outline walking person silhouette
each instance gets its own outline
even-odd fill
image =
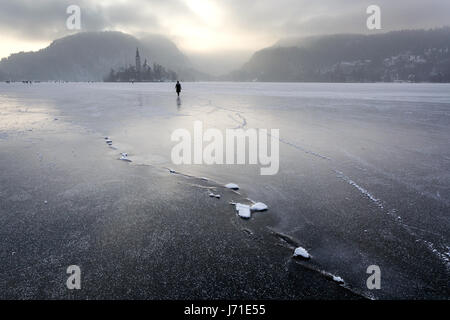
[[[181,89],[181,85],[178,80],[175,86],[175,88],[178,96],[179,98],[180,94],[182,87]]]

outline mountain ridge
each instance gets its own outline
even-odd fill
[[[51,81],[55,80],[72,81],[100,81],[113,69],[135,64],[135,57],[136,47],[140,50],[142,63],[146,58],[149,64],[157,63],[178,73],[180,77],[187,79],[193,79],[200,76],[208,77],[194,70],[188,58],[179,50],[175,44],[163,36],[155,35],[145,35],[140,39],[128,34],[116,31],[99,31],[95,32],[81,32],[55,40],[47,47],[34,52],[23,52],[12,54],[7,58],[3,58],[0,62],[0,76],[7,80],[28,80]]]
[[[371,35],[359,34],[339,34],[307,37],[297,44],[291,42],[286,45],[281,41],[270,47],[257,51],[242,68],[229,74],[224,78],[235,81],[264,81],[287,82],[307,81],[318,82],[354,82],[403,81],[450,82],[450,26],[436,29],[424,30],[403,30]]]

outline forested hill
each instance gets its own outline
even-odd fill
[[[297,40],[281,41],[276,45],[256,52],[248,62],[240,69],[227,76],[228,80],[249,81],[310,81],[333,82],[366,82],[385,81],[450,82],[450,27],[430,30],[409,30],[370,35],[343,34],[311,37]]]
[[[117,69],[124,66],[135,65],[135,58],[136,48],[139,48],[142,64],[146,58],[149,65],[156,63],[174,71],[184,79],[195,78],[199,73],[193,70],[189,60],[176,46],[173,42],[161,36],[148,35],[140,39],[124,33],[108,31],[106,32],[82,32],[53,41],[48,47],[35,52],[23,52],[14,54],[0,61],[0,80],[33,80],[100,81],[109,74],[112,68]]]

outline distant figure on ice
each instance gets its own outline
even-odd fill
[[[180,93],[182,88],[181,89],[181,84],[179,82],[178,80],[175,86],[176,91],[179,98]]]

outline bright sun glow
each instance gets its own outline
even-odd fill
[[[202,19],[204,23],[208,24],[209,26],[213,26],[215,27],[221,25],[221,12],[219,8],[213,1],[207,0],[186,0],[186,3],[191,10],[200,18]]]
[[[242,49],[248,50],[250,46],[260,47],[259,43],[255,45],[255,40],[242,33],[236,33],[236,30],[224,24],[227,19],[227,11],[216,2],[211,0],[185,0],[186,5],[189,7],[194,18],[190,17],[180,17],[166,26],[167,29],[172,37],[182,49],[188,52],[200,52]]]

